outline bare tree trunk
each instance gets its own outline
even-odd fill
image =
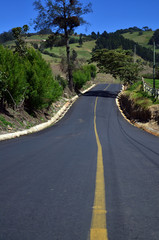
[[[67,57],[68,71],[68,85],[70,90],[73,91],[73,81],[72,72],[72,68],[70,58],[70,51],[69,40],[67,37],[66,42],[66,47]]]
[[[73,81],[72,72],[72,68],[70,58],[70,52],[69,39],[69,35],[67,27],[67,23],[65,20],[65,26],[64,30],[65,32],[66,48],[67,57],[68,73],[68,84],[70,91],[73,91]],[[64,18],[66,21],[66,5],[65,0],[63,0],[64,14]]]

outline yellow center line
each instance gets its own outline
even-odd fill
[[[94,113],[94,128],[96,139],[98,149],[97,156],[97,163],[96,180],[95,193],[93,210],[91,226],[90,233],[90,240],[108,240],[108,234],[106,224],[106,215],[105,186],[104,174],[103,159],[102,148],[97,131],[96,120],[96,112],[98,97],[97,97],[95,102]],[[109,85],[103,90],[105,90],[111,85]]]

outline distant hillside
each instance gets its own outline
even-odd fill
[[[152,36],[153,36],[154,32],[155,31],[142,31],[142,35],[141,32],[126,33],[122,34],[124,37],[130,40],[132,40],[136,42],[145,47],[147,47],[149,41]]]
[[[77,52],[78,58],[82,58],[87,61],[91,55],[92,49],[100,49],[104,48],[113,49],[121,47],[124,49],[130,49],[134,51],[135,42],[136,45],[137,54],[145,60],[148,61],[153,61],[153,46],[147,44],[155,32],[153,30],[147,27],[144,27],[141,29],[137,27],[129,27],[131,28],[117,30],[115,33],[108,33],[105,31],[101,34],[93,32],[89,35],[82,34],[83,44],[79,47],[79,35],[72,35],[70,43],[70,48],[75,50]],[[65,54],[64,40],[60,40],[62,35],[59,35],[58,39],[55,44],[51,50],[45,43],[48,38],[50,34],[42,34],[43,32],[35,34],[29,33],[26,39],[27,45],[36,48],[34,49],[39,49],[42,53],[44,58],[51,63],[59,64],[62,54]],[[11,38],[11,32],[0,34],[1,40],[5,41],[9,39],[11,40],[2,44],[14,49],[14,42]],[[159,48],[155,51],[159,53]],[[159,55],[158,55],[156,60],[159,59]]]
[[[136,32],[130,33],[130,32],[122,34],[123,37],[127,39],[132,40],[137,43],[144,47],[148,48],[152,50],[153,48],[154,47],[148,44],[149,41],[152,37],[154,33],[154,31],[142,31],[142,35],[140,32]],[[156,52],[159,53],[159,49],[156,49]]]

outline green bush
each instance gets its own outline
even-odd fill
[[[81,70],[77,70],[73,72],[73,81],[75,86],[75,90],[77,90],[81,89],[84,84],[86,83],[87,79],[87,75]]]
[[[61,96],[62,92],[62,88],[53,78],[52,72],[49,64],[43,59],[41,54],[33,49],[29,49],[28,52],[27,58],[25,62],[25,66],[27,75],[27,83],[29,84],[27,97],[27,101],[26,103],[28,108],[33,109],[41,109],[49,106],[52,102],[56,100]]]
[[[85,71],[89,71],[91,76],[91,78],[95,79],[94,78],[96,77],[96,73],[97,69],[95,65],[93,64],[88,64],[90,65],[86,65],[82,68],[85,69],[87,70]]]
[[[27,87],[26,76],[25,68],[23,60],[22,60],[16,52],[14,55],[12,51],[1,46],[0,47],[0,70],[1,74],[0,81],[0,95],[1,99],[5,99],[6,102],[10,105],[18,105],[21,100],[23,99],[24,93]]]
[[[81,69],[77,70],[76,69],[73,73],[73,81],[75,86],[75,90],[77,90],[81,89],[86,82],[91,80],[91,76],[93,78],[95,78],[96,74],[96,67],[92,64],[90,65],[84,65]]]
[[[31,110],[34,109],[41,109],[47,107],[54,101],[58,99],[62,94],[62,88],[57,81],[54,80],[50,66],[46,62],[43,58],[41,54],[33,49],[28,49],[26,56],[22,58],[16,53],[14,53],[10,50],[0,46],[0,96],[1,106],[4,102],[12,106],[17,107],[19,103],[23,102],[24,106]]]

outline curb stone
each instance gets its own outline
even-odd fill
[[[79,97],[77,94],[76,96],[75,96],[67,102],[65,104],[51,119],[46,122],[40,124],[30,128],[28,130],[24,130],[11,133],[4,134],[0,135],[0,141],[6,140],[18,137],[29,134],[37,132],[42,130],[54,124],[60,120],[66,113],[73,104]],[[92,86],[87,89],[83,91],[82,90],[82,95],[83,94],[88,91],[96,85],[97,84],[93,84]]]

